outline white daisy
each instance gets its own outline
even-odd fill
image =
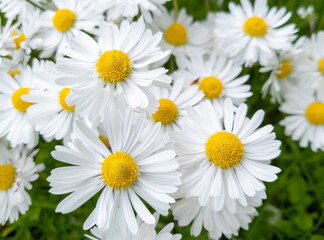
[[[107,16],[108,20],[113,21],[120,19],[120,17],[131,18],[137,16],[140,11],[147,22],[151,22],[152,18],[151,13],[157,14],[161,14],[162,7],[168,0],[97,0],[95,4],[102,9],[107,10]]]
[[[44,22],[42,27],[40,30],[39,38],[43,39],[43,51],[40,56],[43,57],[51,57],[56,50],[60,54],[62,49],[67,46],[67,39],[78,36],[81,31],[93,32],[95,27],[98,26],[103,17],[101,13],[95,9],[91,1],[83,0],[84,1],[75,0],[71,0],[67,1],[63,0],[52,0],[56,7],[56,11],[48,10],[44,13]]]
[[[137,216],[137,223],[139,227],[138,233],[135,235],[131,234],[129,231],[125,231],[126,228],[127,227],[116,223],[116,228],[113,229],[103,230],[96,227],[90,230],[95,237],[90,236],[86,235],[89,239],[94,240],[113,240],[117,239],[138,240],[177,240],[181,239],[181,235],[177,234],[173,235],[171,232],[174,226],[174,223],[170,223],[165,226],[158,234],[155,229],[159,219],[159,213],[154,213],[155,220],[155,224],[150,225],[144,222]]]
[[[25,214],[31,204],[31,200],[26,190],[30,190],[32,187],[31,182],[35,181],[38,177],[37,171],[38,173],[44,169],[44,165],[42,164],[35,165],[33,158],[39,150],[29,151],[24,145],[20,145],[10,150],[8,150],[5,142],[0,141],[0,206],[1,204],[0,213],[0,224],[3,225],[9,220],[11,223],[17,220],[20,214]]]
[[[35,10],[36,12],[37,8],[37,7],[30,2],[32,1],[24,0],[0,0],[0,6],[1,12],[4,12],[6,17],[9,19],[15,19],[18,15],[19,20],[31,15],[32,16]],[[32,2],[38,6],[42,7],[42,4],[46,1],[42,0],[33,0]]]
[[[19,24],[18,23],[12,24],[12,20],[8,19],[4,27],[0,24],[0,65],[2,62],[2,57],[11,55],[12,49],[14,49],[15,45],[13,41],[17,38],[17,37],[12,34],[17,28]]]
[[[254,6],[252,6],[249,0],[241,0],[241,6],[236,5],[232,2],[229,3],[229,7],[230,13],[221,12],[216,17],[215,39],[219,49],[240,64],[245,64],[245,66],[251,66],[257,62],[264,66],[268,65],[270,60],[275,57],[275,51],[279,51],[287,49],[291,47],[291,43],[295,38],[295,34],[297,31],[294,24],[283,26],[290,18],[291,14],[289,11],[287,14],[285,8],[278,9],[275,7],[269,9],[266,0],[256,0]]]
[[[172,54],[177,56],[180,55],[188,55],[186,56],[194,55],[198,53],[204,53],[208,52],[210,45],[209,43],[212,38],[212,35],[206,26],[198,22],[194,22],[192,16],[188,16],[185,9],[181,9],[177,17],[174,11],[168,13],[165,9],[162,14],[154,15],[152,23],[149,25],[152,30],[156,32],[162,32],[164,36],[163,40],[161,45],[163,49],[171,50]]]
[[[155,108],[152,114],[150,112],[149,117],[154,123],[158,122],[162,124],[162,129],[164,132],[168,132],[176,130],[180,130],[179,124],[179,120],[185,116],[187,107],[191,107],[197,104],[203,97],[203,93],[198,91],[196,87],[188,87],[183,77],[179,77],[174,79],[173,84],[171,89],[166,89],[155,87],[151,89],[152,94],[157,98],[159,102],[159,106]]]
[[[26,110],[33,104],[23,100],[21,97],[24,95],[28,94],[31,89],[41,88],[37,80],[34,76],[31,68],[28,66],[20,71],[20,74],[16,74],[14,79],[7,73],[3,71],[0,71],[0,90],[1,88],[0,99],[1,103],[0,108],[0,136],[5,136],[10,141],[12,146],[14,147],[19,144],[24,143],[30,148],[34,147],[38,142],[38,134],[35,130],[33,126],[28,122],[27,117]]]
[[[158,103],[148,90],[147,87],[153,84],[160,86],[169,86],[171,78],[166,75],[167,70],[164,68],[160,68],[149,70],[148,67],[153,63],[165,58],[170,52],[163,52],[158,45],[161,39],[161,33],[152,35],[151,31],[146,29],[142,17],[139,21],[131,23],[123,21],[119,27],[114,24],[102,24],[100,28],[101,36],[98,43],[89,36],[85,34],[80,34],[79,37],[72,39],[70,44],[72,49],[67,50],[63,53],[69,57],[58,61],[58,69],[66,75],[56,82],[63,86],[72,88],[76,95],[67,98],[67,103],[71,105],[76,105],[76,112],[83,117],[87,117],[92,121],[98,119],[102,119],[106,106],[111,104],[112,99],[119,95],[123,96],[128,105],[134,108],[138,107],[143,108],[147,108],[150,104],[154,106]]]
[[[70,138],[70,135],[73,129],[77,117],[74,110],[74,106],[69,106],[66,102],[66,98],[70,93],[71,89],[61,87],[54,83],[58,73],[55,70],[55,63],[48,61],[40,61],[34,60],[33,63],[34,74],[44,87],[43,89],[38,89],[30,90],[28,94],[22,97],[23,100],[34,104],[27,109],[27,117],[29,121],[42,136],[48,141],[50,141],[54,138],[57,140],[63,139],[67,142]]]
[[[215,50],[209,55],[198,55],[188,58],[180,57],[176,60],[180,70],[176,75],[184,75],[187,80],[187,84],[196,86],[200,91],[204,93],[205,99],[211,101],[215,108],[221,109],[223,103],[225,98],[230,98],[236,106],[242,103],[253,94],[250,91],[251,87],[244,83],[248,81],[250,75],[246,75],[239,77],[238,76],[242,71],[242,67],[236,64],[231,60],[224,56],[219,56]],[[220,109],[219,114],[223,111]]]
[[[264,113],[261,109],[250,119],[246,117],[247,107],[244,103],[240,105],[235,113],[233,104],[230,99],[226,99],[224,105],[224,117],[220,119],[215,110],[209,102],[200,104],[200,108],[188,110],[188,115],[180,124],[183,130],[175,133],[173,137],[175,149],[179,157],[180,169],[183,173],[182,178],[183,182],[182,187],[187,197],[198,197],[199,203],[204,207],[207,203],[209,198],[215,196],[221,196],[226,194],[233,199],[238,199],[239,202],[246,202],[246,196],[252,197],[255,196],[257,191],[261,191],[265,189],[263,182],[271,182],[277,179],[276,174],[281,170],[274,166],[270,165],[270,160],[277,157],[280,153],[279,149],[281,142],[275,139],[275,133],[273,133],[273,126],[268,125],[258,129],[263,119]]]
[[[300,48],[303,41],[304,40],[300,39],[301,41],[296,42],[291,49],[285,50],[279,53],[278,57],[275,58],[273,62],[267,66],[260,69],[260,72],[267,72],[271,71],[269,79],[265,83],[262,88],[262,93],[264,98],[268,94],[270,94],[272,102],[276,102],[280,103],[283,99],[288,90],[297,85],[302,81],[305,82],[299,76],[298,67],[298,63],[302,49]]]
[[[307,90],[300,88],[295,88],[287,93],[286,101],[282,103],[279,110],[289,115],[283,119],[280,124],[285,127],[285,133],[287,136],[291,136],[293,140],[299,141],[299,145],[304,148],[309,145],[313,151],[324,150],[324,95],[322,91],[321,94],[317,94],[312,90]]]
[[[143,202],[144,201],[161,214],[168,215],[169,204],[176,202],[169,194],[175,192],[180,182],[180,174],[177,170],[179,165],[175,157],[175,151],[165,149],[166,139],[160,137],[160,124],[146,124],[144,112],[134,120],[133,110],[128,106],[123,112],[118,110],[111,111],[107,109],[104,122],[104,126],[111,148],[109,149],[100,141],[95,132],[86,127],[82,122],[77,122],[73,140],[69,147],[57,146],[51,156],[60,161],[76,165],[54,169],[48,179],[51,187],[50,192],[54,194],[61,194],[72,193],[57,206],[56,212],[69,213],[78,208],[102,189],[96,207],[84,224],[84,228],[89,229],[95,225],[99,228],[113,228],[119,224],[125,225],[133,235],[138,233],[138,225],[134,212],[147,224],[155,224],[155,219]]]

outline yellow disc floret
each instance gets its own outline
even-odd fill
[[[163,124],[170,124],[174,122],[177,119],[178,115],[178,108],[176,104],[172,101],[168,99],[162,98],[163,99],[159,99],[159,106],[157,110],[153,115],[152,113],[152,117],[155,122],[160,122]]]
[[[114,189],[120,189],[127,188],[133,185],[137,178],[139,174],[139,170],[138,166],[136,162],[129,154],[122,152],[116,152],[103,160],[102,164],[102,175],[103,179],[106,184]]]
[[[4,191],[10,189],[13,184],[15,180],[16,175],[16,171],[15,169],[12,165],[8,164],[3,164],[5,165],[0,164],[0,190]]]
[[[290,60],[283,60],[280,64],[278,69],[277,76],[278,79],[284,79],[291,74],[292,70],[292,65]]]
[[[173,23],[166,29],[165,34],[164,36],[167,42],[173,45],[179,46],[187,43],[187,31],[183,24],[179,23]]]
[[[243,27],[245,32],[246,33],[251,36],[254,37],[260,37],[264,36],[267,32],[267,25],[264,19],[254,16],[255,17],[251,17],[246,20]]]
[[[20,70],[16,69],[14,70],[8,71],[8,74],[13,78],[15,78],[15,74],[16,75],[20,74]]]
[[[15,49],[17,50],[21,48],[21,42],[23,42],[27,40],[27,39],[24,33],[21,33],[18,37],[13,40],[13,41],[15,45]],[[16,32],[12,32],[11,35],[12,36],[17,36],[17,33]]]
[[[107,51],[102,54],[98,60],[96,65],[99,76],[105,80],[107,82],[113,84],[123,81],[128,77],[132,70],[131,67],[131,60],[127,54],[121,51],[117,50],[110,50],[112,51]]]
[[[70,93],[71,89],[69,88],[63,88],[60,93],[59,96],[59,102],[62,108],[67,111],[72,112],[74,112],[75,108],[75,106],[71,106],[67,105],[66,100],[67,95]]]
[[[315,103],[311,103],[307,108],[305,114],[308,121],[312,124],[319,125],[324,124],[324,103],[320,102],[313,102]]]
[[[54,27],[59,31],[61,32],[65,32],[69,30],[74,24],[76,20],[76,14],[72,11],[68,9],[60,9],[56,11],[54,16],[52,20],[53,22]]]
[[[206,154],[209,160],[216,165],[224,169],[228,168],[233,167],[241,161],[244,153],[244,145],[237,136],[231,133],[227,132],[218,132],[210,136],[206,144]]]
[[[12,102],[13,105],[16,110],[23,113],[27,111],[28,107],[29,107],[34,104],[33,103],[27,102],[21,99],[21,96],[24,95],[28,94],[30,90],[30,88],[21,88],[17,90],[13,93],[13,94],[11,98]]]
[[[199,89],[203,91],[205,95],[205,97],[209,99],[213,99],[218,98],[221,94],[223,89],[223,85],[221,81],[217,78],[212,76],[210,76],[202,79],[199,83]]]
[[[319,60],[318,64],[318,68],[323,76],[324,74],[324,58],[320,59],[322,60]]]

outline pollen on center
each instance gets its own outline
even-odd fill
[[[75,106],[69,106],[66,102],[66,97],[67,97],[71,90],[70,88],[63,88],[59,94],[59,103],[63,109],[70,112],[74,112],[75,108]]]
[[[179,46],[183,45],[187,43],[187,31],[183,24],[179,23],[172,23],[166,30],[164,36],[167,42],[173,45]]]
[[[0,190],[4,191],[10,189],[13,184],[15,180],[16,175],[16,171],[14,167],[12,165],[8,164],[0,164]]]
[[[281,61],[281,62],[278,68],[277,77],[279,79],[284,79],[290,75],[292,71],[292,65],[291,61],[286,59],[286,60]]]
[[[28,94],[30,90],[30,88],[21,88],[17,90],[13,93],[13,94],[11,98],[13,106],[15,109],[22,113],[25,113],[30,106],[34,104],[33,103],[27,102],[21,99],[21,96],[24,95]]]
[[[248,18],[245,22],[243,28],[245,32],[246,33],[251,36],[254,37],[263,37],[267,32],[267,25],[264,19],[256,16],[255,16]]]
[[[320,102],[313,102],[315,103],[311,103],[307,108],[305,113],[306,117],[309,122],[310,123],[315,125],[319,125],[324,124],[324,103]]]
[[[171,100],[163,98],[161,99],[159,99],[159,106],[156,112],[152,114],[152,119],[156,122],[160,122],[165,125],[173,123],[177,118],[179,113],[178,112],[178,108],[176,104]]]
[[[209,99],[213,99],[218,98],[221,94],[223,90],[223,85],[221,81],[217,78],[212,76],[210,76],[203,78],[199,83],[199,90],[202,90],[204,93],[205,97]]]
[[[77,17],[75,13],[72,11],[68,9],[60,9],[56,11],[52,20],[54,26],[57,30],[61,32],[65,32],[69,30],[74,24],[76,20]]]

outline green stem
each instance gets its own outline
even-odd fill
[[[26,1],[37,8],[41,9],[39,10],[45,11],[45,8],[42,7],[35,3],[30,0],[26,0]]]
[[[179,12],[179,5],[177,0],[172,0],[174,13],[176,19],[177,19]]]
[[[207,15],[210,10],[210,5],[209,0],[204,0],[204,2],[207,13]]]

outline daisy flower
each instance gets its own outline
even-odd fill
[[[7,72],[0,71],[0,89],[2,89],[0,95],[1,106],[0,107],[0,137],[5,136],[10,142],[13,147],[17,145],[22,143],[26,144],[30,148],[34,147],[38,142],[38,134],[35,130],[33,125],[31,125],[27,119],[27,109],[33,104],[23,100],[21,96],[28,94],[31,89],[36,89],[41,87],[37,80],[34,76],[31,68],[28,66],[20,71],[20,74],[16,74],[15,78],[11,77]]]
[[[288,114],[288,116],[283,119],[280,124],[285,127],[285,134],[292,137],[291,138],[296,141],[299,141],[299,145],[304,148],[310,146],[313,151],[324,150],[324,104],[324,92],[321,92],[321,94],[317,94],[312,90],[309,89],[307,90],[299,88],[293,88],[287,95],[286,99],[279,108],[281,112]]]
[[[239,105],[235,112],[232,100],[226,99],[224,103],[224,109],[223,118],[219,118],[216,111],[208,101],[200,105],[200,108],[188,110],[188,115],[180,124],[183,130],[173,134],[174,146],[177,153],[182,173],[182,189],[186,193],[186,197],[193,197],[197,196],[199,202],[202,206],[206,205],[210,197],[216,196],[217,197],[226,194],[233,199],[238,199],[239,202],[246,202],[246,196],[252,197],[255,196],[257,191],[261,191],[265,189],[263,182],[271,182],[277,179],[276,174],[281,170],[274,166],[270,165],[270,160],[277,157],[280,153],[279,149],[281,142],[275,139],[275,133],[273,133],[273,126],[268,125],[258,129],[263,119],[264,113],[261,109],[255,113],[251,119],[246,117],[247,109],[247,105],[243,104]]]
[[[163,52],[158,45],[161,40],[161,32],[153,35],[151,31],[146,29],[142,17],[139,21],[131,23],[127,21],[123,21],[119,27],[114,24],[101,24],[100,31],[102,34],[97,42],[89,36],[85,34],[80,34],[77,38],[73,38],[70,43],[71,49],[65,49],[64,54],[69,57],[58,61],[58,69],[65,75],[56,82],[65,87],[70,87],[75,94],[67,99],[68,105],[76,105],[75,111],[83,117],[88,117],[90,121],[102,120],[106,106],[111,104],[112,99],[118,96],[123,96],[128,105],[134,108],[148,108],[149,104],[156,105],[157,101],[147,88],[149,85],[169,86],[171,78],[166,75],[167,70],[163,67],[149,70],[150,64],[157,62],[169,55],[169,52]]]
[[[215,50],[209,55],[198,55],[188,58],[180,57],[176,60],[180,70],[176,75],[184,75],[187,80],[187,84],[193,85],[203,93],[206,100],[211,101],[215,108],[222,109],[220,107],[223,103],[225,98],[230,98],[236,106],[246,101],[246,99],[252,95],[249,85],[245,84],[249,79],[249,75],[238,77],[238,76],[242,71],[242,67],[237,65],[231,60],[224,56],[219,56]],[[218,113],[221,114],[221,109]]]
[[[144,18],[147,22],[151,22],[152,18],[151,13],[157,14],[161,14],[162,7],[168,0],[97,0],[95,4],[97,4],[99,8],[107,10],[107,14],[108,20],[113,21],[120,19],[120,17],[128,18],[132,18],[136,16],[141,12]]]
[[[8,150],[5,142],[1,141],[0,144],[0,203],[1,206],[0,211],[0,224],[3,225],[9,220],[11,223],[17,220],[20,214],[25,214],[31,204],[31,200],[26,190],[30,190],[32,187],[31,182],[35,181],[40,175],[36,174],[44,169],[44,165],[40,164],[36,165],[33,160],[33,158],[39,150],[30,151],[23,145],[19,145],[13,149]]]
[[[116,228],[107,230],[103,230],[96,227],[91,229],[91,233],[96,237],[94,237],[87,235],[85,236],[92,240],[112,240],[116,239],[139,240],[177,240],[181,239],[181,235],[177,234],[173,235],[171,232],[174,226],[174,223],[170,223],[165,226],[158,234],[155,229],[159,219],[159,213],[154,213],[155,220],[156,224],[150,225],[144,222],[137,216],[137,223],[139,227],[138,233],[136,235],[132,235],[129,231],[125,231],[126,227],[118,224],[116,224]]]
[[[300,57],[301,51],[301,45],[303,41],[301,38],[299,42],[298,40],[291,49],[285,50],[279,53],[278,57],[275,58],[273,62],[267,66],[260,69],[260,72],[267,72],[271,71],[269,79],[265,83],[262,88],[262,94],[264,98],[268,94],[270,94],[272,102],[276,102],[281,103],[284,97],[288,90],[297,85],[301,82],[301,78],[299,77],[298,66],[298,62]]]
[[[166,89],[155,87],[151,89],[152,94],[158,99],[159,105],[149,117],[154,123],[158,122],[162,124],[162,129],[164,132],[168,132],[176,130],[180,130],[179,125],[179,120],[185,116],[187,107],[191,107],[197,104],[203,97],[203,93],[199,92],[195,87],[188,87],[183,77],[179,77],[174,79],[172,89]]]
[[[8,19],[4,27],[0,24],[0,63],[2,63],[2,57],[6,56],[11,55],[12,49],[14,49],[15,46],[14,41],[17,37],[12,34],[17,28],[19,24],[18,23],[14,24],[12,24],[12,20]]]
[[[165,149],[166,139],[160,136],[160,124],[146,124],[144,111],[135,120],[132,108],[128,107],[122,111],[116,109],[112,112],[108,108],[105,116],[104,127],[111,147],[107,148],[100,140],[95,131],[88,128],[81,122],[77,122],[73,139],[69,147],[57,146],[52,155],[56,160],[75,165],[54,169],[48,179],[51,187],[50,192],[54,194],[61,194],[72,193],[57,206],[56,212],[68,213],[77,209],[97,193],[102,190],[96,206],[84,224],[84,229],[89,229],[95,225],[99,228],[105,229],[110,228],[115,229],[114,226],[119,224],[125,225],[132,234],[136,235],[139,227],[134,213],[147,224],[155,224],[155,218],[145,205],[144,201],[160,214],[167,215],[170,208],[169,204],[176,202],[169,194],[176,192],[177,187],[180,183],[180,174],[177,170],[179,165],[175,157],[175,151]]]
[[[57,140],[63,139],[67,142],[70,138],[70,135],[73,129],[77,117],[74,110],[74,106],[71,106],[66,103],[66,97],[71,94],[71,89],[58,86],[55,82],[56,77],[55,64],[49,61],[40,61],[34,60],[33,63],[34,74],[41,83],[44,88],[38,89],[30,90],[28,94],[22,97],[23,100],[34,104],[27,109],[27,117],[29,121],[42,136],[48,141],[50,141],[54,138]]]
[[[98,26],[100,21],[103,17],[101,13],[95,9],[91,1],[87,1],[71,0],[67,1],[63,0],[52,0],[56,8],[56,11],[48,10],[44,13],[44,21],[41,29],[40,30],[39,36],[43,41],[43,52],[41,53],[41,57],[51,57],[56,50],[58,54],[62,52],[60,51],[65,47],[67,47],[67,39],[78,36],[81,31],[93,32],[95,27]]]
[[[156,32],[162,32],[164,36],[163,40],[161,45],[163,49],[171,50],[172,54],[176,56],[181,55],[188,55],[186,56],[194,55],[198,53],[204,53],[208,51],[210,46],[209,42],[211,41],[212,35],[206,27],[202,24],[198,22],[194,22],[192,16],[188,16],[185,9],[181,9],[177,17],[174,11],[169,13],[165,10],[159,15],[154,14],[153,21],[149,25],[152,30]]]
[[[266,0],[256,0],[254,6],[252,6],[250,0],[241,0],[241,6],[236,5],[230,1],[229,6],[230,13],[220,13],[215,17],[216,25],[215,32],[216,45],[226,54],[240,64],[244,64],[246,66],[251,66],[257,62],[264,66],[268,65],[271,60],[275,57],[275,52],[287,49],[291,47],[291,43],[295,38],[295,34],[297,31],[294,24],[283,26],[291,17],[291,12],[286,13],[286,8],[278,9],[274,7],[270,9],[268,8]]]
[[[297,65],[299,77],[305,81],[307,81],[305,85],[310,87],[316,89],[321,82],[324,82],[324,51],[321,47],[324,42],[324,31],[320,31],[316,34],[312,34],[311,39],[304,37],[304,43],[302,47],[303,51],[301,55],[298,60]]]
[[[4,12],[6,17],[9,19],[14,19],[18,16],[20,20],[28,16],[32,16],[34,12],[34,11],[38,10],[35,5],[31,4],[30,1],[24,0],[0,0],[0,6],[1,12]],[[42,0],[33,0],[32,2],[37,5],[40,6],[46,1]]]

